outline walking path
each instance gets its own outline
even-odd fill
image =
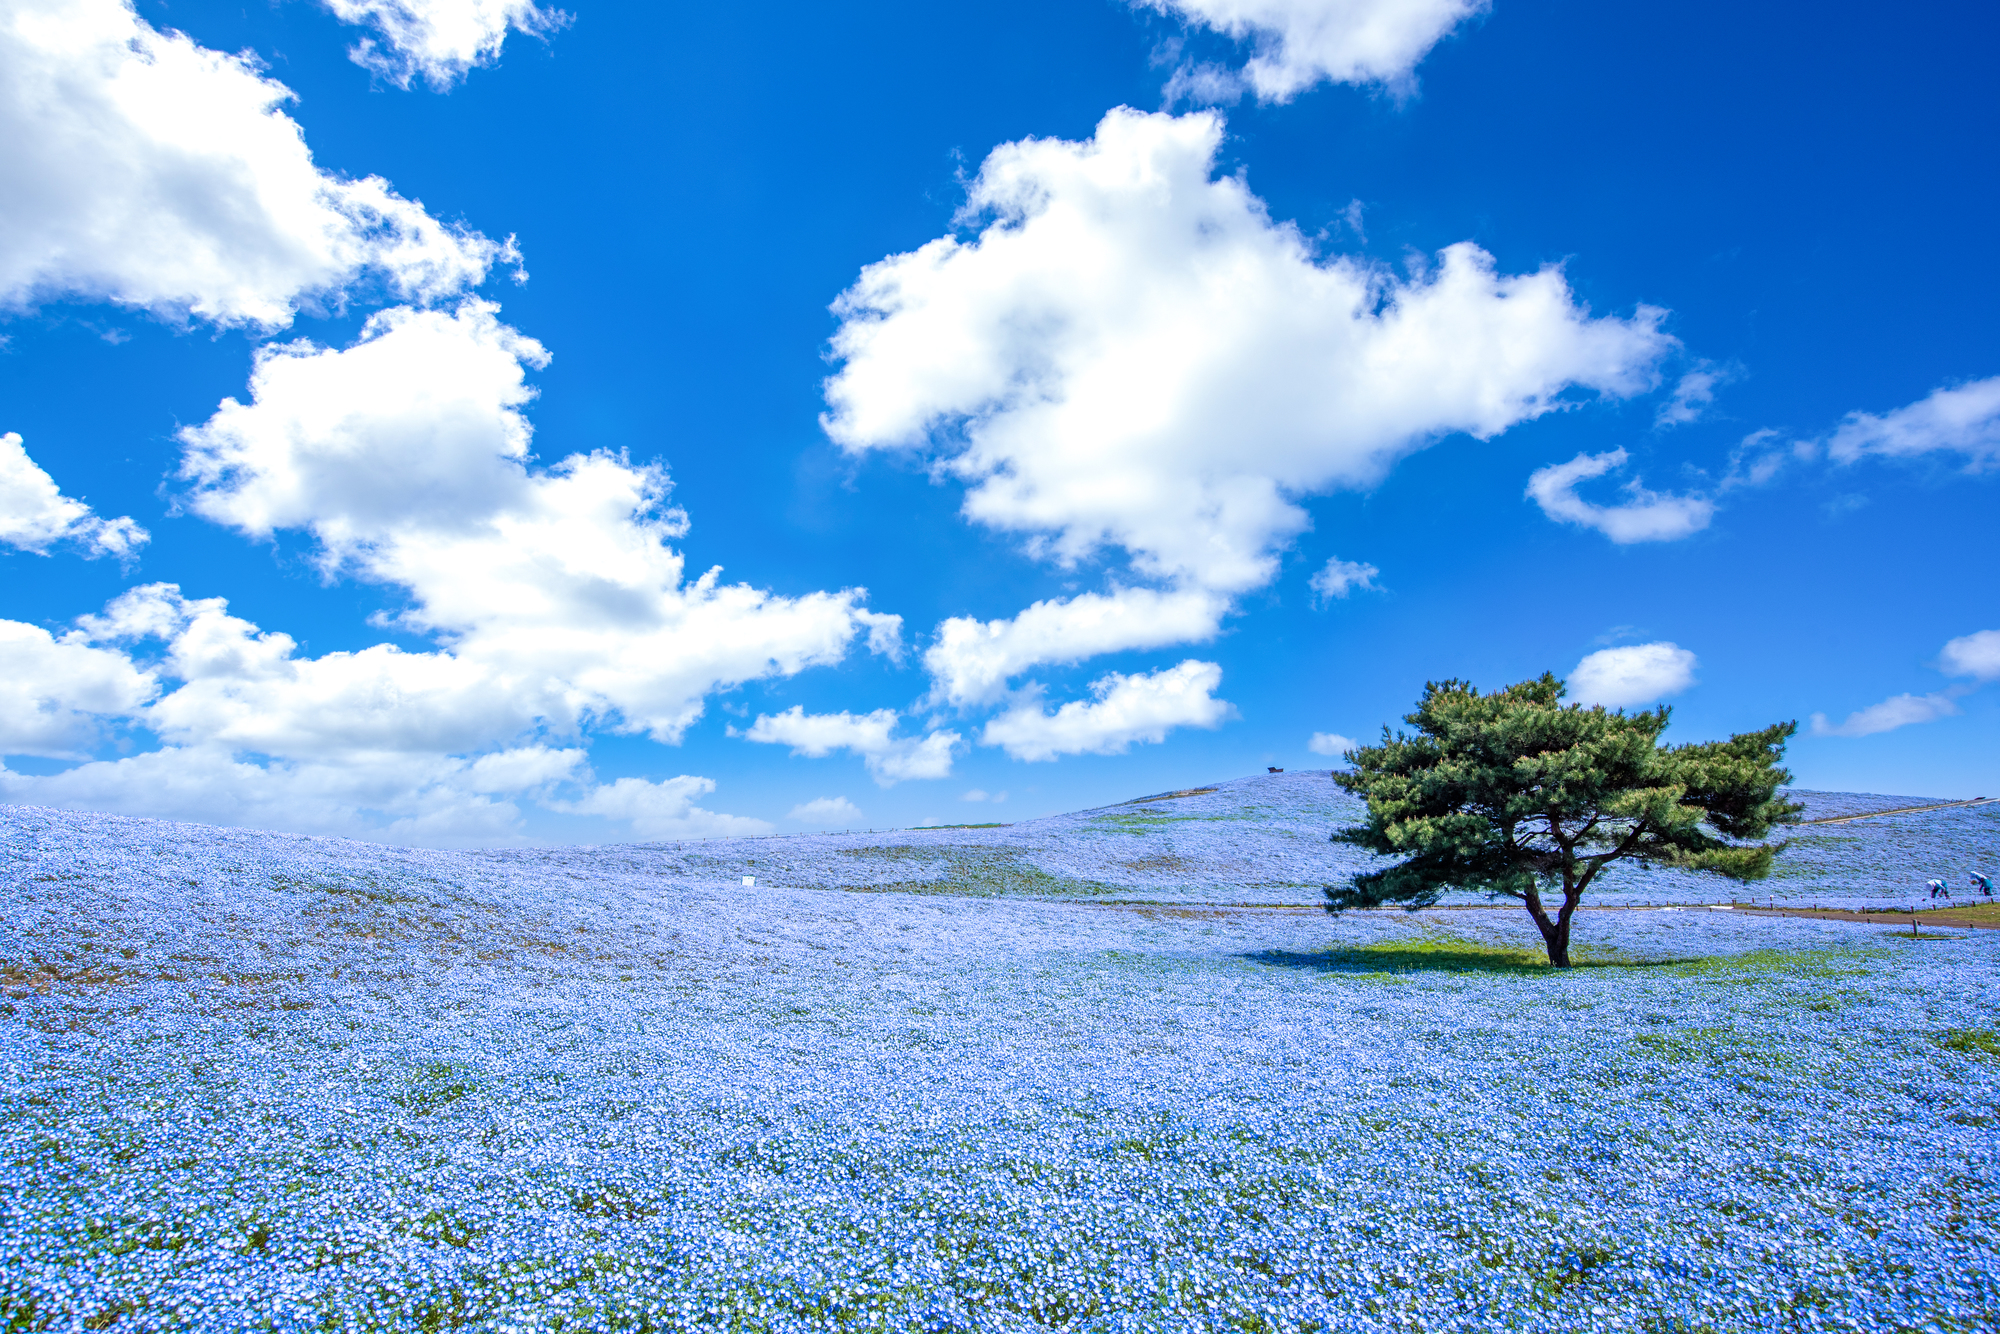
[[[1585,901],[1580,910],[1590,912],[1734,911],[1745,915],[1812,918],[1896,926],[1909,922],[1948,927],[2000,929],[2000,902],[1971,904],[1946,908],[1911,910],[1901,908],[1857,909],[1762,906],[1743,904],[1598,904]],[[1176,918],[1224,917],[1250,912],[1322,913],[1321,905],[1135,900],[1071,900],[1077,906],[1135,910],[1147,915]],[[1518,903],[1438,904],[1420,911],[1488,911],[1521,913],[1525,909]],[[1349,912],[1407,913],[1402,907],[1387,906],[1374,909],[1353,909]]]
[[[2000,798],[1978,797],[1966,800],[1934,803],[1872,811],[1856,814],[1819,818],[1798,822],[1803,826],[1835,825],[1887,816],[1919,812],[1928,812],[1992,804]]]
[[[1978,903],[1957,907],[1909,911],[1898,909],[1857,910],[1775,907],[1741,907],[1738,911],[1753,915],[1802,917],[1899,925],[1905,922],[1919,922],[1943,926],[2000,929],[2000,903]]]

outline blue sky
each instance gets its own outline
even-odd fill
[[[415,0],[250,3],[0,0],[0,435],[0,799],[432,843],[624,839],[1019,818],[1276,766],[1308,767],[1405,712],[1428,677],[1496,685],[1554,669],[1587,699],[1673,707],[1676,740],[1799,719],[1791,763],[1806,786],[1951,797],[1991,792],[2000,721],[2000,618],[1990,573],[2000,414],[1990,9],[1683,5],[1667,10],[1499,0],[1276,0],[722,7]]]

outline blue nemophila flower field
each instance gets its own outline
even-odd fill
[[[1578,938],[1589,966],[1551,974],[1523,913],[1470,908],[1329,918],[1306,905],[1349,853],[1324,839],[1347,815],[1323,778],[1291,775],[1011,828],[499,853],[437,853],[33,809],[0,808],[5,1174],[0,1181],[0,1314],[12,1329],[805,1330],[1986,1329],[2000,1305],[2000,934],[1656,909],[1585,912]],[[1776,896],[1910,902],[1905,861],[1998,858],[2000,813],[1976,809],[1831,826]],[[1640,872],[1609,896],[1617,902],[1726,902],[1713,885]]]

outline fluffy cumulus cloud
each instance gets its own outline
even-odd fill
[[[704,777],[684,775],[657,782],[631,777],[621,778],[612,783],[596,786],[579,801],[560,804],[560,809],[626,821],[638,837],[654,840],[766,834],[774,828],[766,821],[708,811],[694,804],[695,799],[715,791],[715,781]]]
[[[775,715],[760,715],[750,727],[737,734],[750,741],[790,746],[794,755],[820,759],[841,749],[860,755],[877,784],[886,788],[901,780],[946,778],[951,772],[953,752],[962,739],[956,731],[935,730],[922,737],[894,737],[899,716],[895,710],[881,709],[859,716],[845,711],[835,714],[807,714],[800,705]]]
[[[1939,452],[1963,455],[1969,467],[1978,471],[2000,463],[2000,376],[1940,389],[1919,401],[1880,415],[1863,412],[1849,414],[1826,442],[1829,455],[1836,462],[1851,463],[1867,455],[1903,457]]]
[[[292,638],[229,614],[223,598],[187,599],[174,585],[154,584],[131,590],[112,602],[103,615],[81,618],[81,631],[94,641],[124,645],[155,639],[166,645],[159,671],[181,684],[147,708],[143,721],[171,745],[224,747],[229,752],[346,763],[384,756],[454,754],[486,749],[529,732],[554,701],[490,666],[446,652],[409,653],[389,644],[305,658]]]
[[[981,739],[984,744],[1001,747],[1013,758],[1029,761],[1052,760],[1067,754],[1121,754],[1136,742],[1160,742],[1176,726],[1217,727],[1235,712],[1232,705],[1213,696],[1223,675],[1218,664],[1191,660],[1144,675],[1108,674],[1091,685],[1092,699],[1066,702],[1052,713],[1044,710],[1037,689],[1029,689],[1015,706],[986,724]]]
[[[768,827],[698,807],[709,779],[593,781],[579,739],[593,726],[678,741],[716,689],[841,659],[859,637],[885,652],[897,646],[898,620],[866,610],[859,589],[789,598],[721,580],[716,568],[690,579],[674,542],[689,529],[660,471],[608,454],[572,455],[544,469],[531,458],[527,372],[548,360],[542,347],[501,323],[493,306],[473,299],[452,310],[395,308],[374,316],[352,348],[297,342],[260,350],[245,403],[227,399],[208,421],[182,432],[187,507],[259,540],[285,530],[310,534],[322,567],[402,589],[401,625],[435,640],[435,649],[408,652],[390,643],[310,657],[288,636],[232,615],[221,598],[189,598],[169,584],[131,590],[61,640],[29,644],[40,657],[105,653],[90,664],[125,663],[124,696],[75,700],[41,691],[15,721],[35,739],[19,753],[72,752],[91,728],[117,722],[153,733],[162,749],[48,776],[0,775],[7,798],[430,842],[484,841],[518,835],[521,798],[552,809],[626,822],[643,837],[690,837]],[[920,771],[935,751],[882,757],[884,772]],[[157,644],[142,672],[130,655]]]
[[[862,820],[863,815],[859,808],[845,797],[821,797],[794,806],[786,818],[808,824],[853,826]]]
[[[1370,563],[1344,561],[1336,557],[1331,559],[1309,579],[1309,586],[1317,598],[1323,601],[1345,598],[1358,589],[1372,589],[1376,587],[1374,581],[1381,571]]]
[[[1599,505],[1577,494],[1579,484],[1617,470],[1627,462],[1626,450],[1618,449],[1595,455],[1581,454],[1566,463],[1540,468],[1532,474],[1526,492],[1549,518],[1597,530],[1617,544],[1678,540],[1706,528],[1715,512],[1713,502],[1701,496],[1662,494],[1645,489],[1636,478],[1624,487],[1628,498],[1617,505]]]
[[[1350,750],[1357,748],[1359,743],[1343,735],[1335,733],[1316,732],[1312,734],[1308,741],[1308,749],[1314,754],[1331,757],[1340,757]]]
[[[1275,222],[1240,178],[1212,175],[1223,122],[1209,113],[1177,117],[1115,109],[1088,142],[1026,139],[994,150],[971,185],[964,220],[988,220],[972,239],[948,236],[872,265],[836,303],[838,372],[827,382],[826,430],[847,451],[931,446],[968,486],[968,518],[1028,538],[1030,550],[1067,564],[1122,546],[1140,576],[1229,594],[1264,584],[1275,571],[1274,549],[1308,525],[1296,495],[1375,482],[1397,458],[1453,431],[1485,439],[1557,407],[1567,389],[1626,395],[1652,386],[1656,361],[1672,345],[1649,308],[1629,319],[1594,318],[1573,299],[1559,269],[1504,276],[1474,244],[1452,245],[1426,270],[1401,277],[1353,257],[1321,258],[1294,225]]]
[[[865,610],[860,589],[787,598],[721,580],[719,567],[687,579],[684,556],[669,544],[689,531],[686,513],[667,505],[668,480],[661,470],[608,454],[572,455],[543,470],[530,465],[526,370],[547,360],[541,346],[501,323],[492,305],[470,300],[454,311],[396,308],[374,316],[353,348],[332,349],[301,342],[263,349],[252,374],[250,403],[227,400],[209,421],[182,433],[194,510],[255,537],[290,528],[313,534],[325,565],[407,590],[404,626],[440,637],[457,657],[518,686],[524,700],[564,725],[590,717],[674,743],[702,712],[704,697],[718,688],[840,660],[858,633],[884,652],[897,644],[898,620]]]
[[[972,617],[954,617],[943,622],[923,661],[934,679],[934,698],[960,707],[990,702],[1004,693],[1007,680],[1039,664],[1074,662],[1105,653],[1201,641],[1214,637],[1229,606],[1226,597],[1197,587],[1164,592],[1143,588],[1120,588],[1107,595],[1087,593],[1070,598],[1038,601],[1013,617],[983,621]]]
[[[1825,714],[1816,713],[1811,716],[1811,729],[1814,735],[1852,738],[1872,735],[1960,714],[1957,701],[1991,680],[2000,679],[2000,630],[1984,630],[1949,640],[1939,655],[1938,666],[1946,675],[1970,679],[1927,694],[1903,693],[1856,711],[1838,724],[1831,723]]]
[[[2000,677],[2000,630],[1986,630],[1953,639],[1946,644],[1940,656],[1940,664],[1949,675],[1970,677],[1983,683]]]
[[[87,558],[107,555],[126,558],[149,540],[149,534],[128,516],[107,520],[96,516],[87,504],[62,494],[54,480],[29,457],[19,433],[0,434],[0,543],[42,554],[58,543],[73,543]]]
[[[1239,72],[1213,66],[1185,67],[1176,74],[1175,89],[1214,101],[1234,100],[1245,84],[1264,102],[1285,102],[1321,81],[1383,84],[1400,90],[1408,87],[1415,67],[1435,44],[1466,19],[1487,9],[1489,0],[1137,0],[1148,7],[1254,45],[1254,54]]]
[[[0,304],[70,296],[228,324],[282,327],[302,304],[336,304],[349,286],[367,280],[404,299],[431,300],[482,281],[505,248],[471,232],[442,223],[377,177],[347,180],[317,168],[298,125],[280,109],[292,95],[245,58],[203,48],[182,34],[155,30],[124,0],[13,0],[0,8],[0,184]]]
[[[1813,735],[1854,738],[1890,731],[1908,725],[1923,723],[1958,714],[1960,710],[1951,692],[1937,692],[1925,695],[1901,694],[1854,712],[1839,724],[1831,724],[1825,714],[1815,712],[1810,720]]]
[[[447,652],[408,653],[389,645],[306,658],[291,638],[230,615],[223,599],[189,599],[171,584],[131,589],[63,637],[1,621],[0,753],[79,758],[113,721],[145,729],[163,741],[161,748],[119,760],[92,760],[51,776],[0,771],[0,797],[10,800],[443,844],[503,841],[517,837],[524,797],[553,810],[623,821],[642,838],[665,838],[768,832],[767,823],[702,809],[693,802],[714,789],[712,780],[685,775],[659,783],[628,777],[601,786],[592,782],[583,748],[549,744],[546,717],[558,707],[560,686],[512,679],[491,666]],[[148,642],[160,648],[151,667],[140,668],[133,654]],[[560,786],[583,789],[579,799],[561,799]]]
[[[408,653],[389,645],[306,658],[292,639],[229,614],[224,599],[188,599],[172,584],[133,588],[55,642],[28,626],[14,632],[16,687],[40,695],[45,729],[83,742],[112,722],[145,729],[165,743],[160,749],[119,760],[97,760],[45,777],[0,772],[0,793],[9,799],[313,831],[376,834],[423,842],[477,841],[514,834],[520,810],[505,795],[537,792],[582,771],[584,751],[550,746],[538,738],[536,690],[446,652]],[[136,655],[146,645],[159,646],[143,670]],[[51,753],[10,740],[11,753]]]
[[[1354,258],[1320,255],[1293,225],[1275,222],[1240,178],[1213,175],[1223,122],[1213,114],[1149,115],[1121,108],[1106,116],[1090,141],[1024,140],[995,149],[972,184],[961,222],[982,227],[873,264],[836,303],[838,369],[826,384],[826,431],[844,450],[927,449],[968,487],[964,510],[970,520],[1022,536],[1029,553],[1068,566],[1123,550],[1132,587],[1037,604],[1013,619],[946,621],[928,658],[938,699],[961,705],[992,698],[1032,665],[1212,638],[1235,597],[1272,579],[1280,550],[1309,524],[1300,496],[1377,481],[1398,458],[1454,431],[1484,439],[1558,407],[1573,390],[1620,396],[1651,387],[1658,359],[1673,346],[1650,308],[1625,319],[1590,316],[1555,268],[1504,276],[1476,245],[1458,244],[1406,275]]]
[[[499,321],[496,305],[471,299],[452,311],[391,308],[371,317],[355,345],[337,352],[303,340],[258,349],[247,404],[228,397],[204,425],[183,431],[183,477],[196,485],[190,505],[200,515],[260,539],[282,529],[310,529],[331,565],[361,558],[399,533],[434,525],[462,531],[512,499],[524,480],[533,430],[520,410],[535,397],[526,374],[549,364],[544,347]]]
[[[1696,654],[1667,641],[1610,648],[1587,655],[1572,670],[1567,679],[1569,698],[1578,703],[1616,708],[1648,704],[1685,691],[1695,683],[1694,672],[1698,664]]]
[[[70,633],[59,638],[38,627],[0,619],[0,757],[23,755],[65,759],[83,759],[100,739],[105,721],[137,712],[157,694],[160,684],[153,673],[140,668],[121,652],[94,647],[80,634]]]
[[[532,0],[322,0],[328,10],[345,23],[373,27],[379,38],[365,38],[349,51],[354,61],[404,87],[420,76],[439,89],[448,88],[474,67],[496,62],[509,29],[541,37],[569,23],[569,16],[558,10],[541,8]]]
[[[575,770],[582,754],[538,747],[477,757],[425,755],[359,756],[347,764],[240,756],[218,746],[165,747],[121,760],[88,762],[50,776],[24,775],[0,768],[0,800],[306,832],[334,833],[441,846],[490,844],[519,838],[520,809],[507,795],[520,793],[523,773]]]

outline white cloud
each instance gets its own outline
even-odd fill
[[[458,780],[466,790],[482,793],[511,793],[537,790],[575,776],[585,765],[585,752],[577,748],[556,749],[543,745],[531,745],[515,749],[485,753],[469,762]]]
[[[595,787],[577,802],[559,804],[556,809],[629,821],[633,832],[642,839],[654,840],[756,835],[772,832],[773,826],[763,820],[708,811],[694,804],[695,799],[716,790],[715,781],[704,777],[684,775],[657,782],[629,777]]]
[[[1237,39],[1255,41],[1256,53],[1239,73],[1208,66],[1181,70],[1175,85],[1215,101],[1232,100],[1241,83],[1247,83],[1264,102],[1285,102],[1321,81],[1383,84],[1400,90],[1409,87],[1413,70],[1433,46],[1467,18],[1485,11],[1489,0],[1135,0],[1139,3]]]
[[[1294,225],[1275,223],[1239,177],[1212,177],[1223,122],[1211,113],[1176,117],[1116,109],[1087,143],[1028,139],[995,149],[972,184],[964,220],[991,219],[975,239],[944,238],[870,266],[836,303],[838,372],[826,383],[828,434],[848,451],[932,445],[969,488],[964,512],[980,524],[1028,535],[1030,551],[1072,564],[1111,546],[1124,547],[1140,577],[1229,594],[1265,584],[1276,571],[1274,551],[1309,523],[1294,496],[1375,482],[1397,458],[1453,431],[1486,438],[1558,407],[1572,387],[1623,396],[1651,386],[1655,361],[1673,345],[1649,307],[1630,319],[1590,318],[1556,269],[1500,276],[1489,256],[1469,242],[1446,248],[1433,268],[1403,278],[1353,257],[1320,258]]]
[[[1350,750],[1357,748],[1360,744],[1352,739],[1339,734],[1317,732],[1312,734],[1308,742],[1308,749],[1314,754],[1332,757],[1338,757]]]
[[[2000,463],[2000,375],[1950,388],[1940,388],[1922,400],[1879,416],[1864,412],[1849,413],[1827,442],[1828,453],[1836,462],[1851,463],[1865,455],[1906,456],[1939,451],[1965,454],[1970,468],[1977,470]]]
[[[788,818],[810,824],[852,826],[860,823],[864,814],[850,801],[844,797],[823,797],[794,806],[788,814]]]
[[[1921,695],[1904,693],[1852,713],[1842,722],[1833,726],[1822,713],[1812,714],[1811,729],[1814,735],[1846,737],[1868,736],[1961,713],[1956,701],[1978,689],[1980,685],[2000,677],[2000,631],[1984,630],[1949,640],[1939,655],[1939,666],[1947,675],[1972,678],[1972,683],[1951,685],[1942,691]]]
[[[107,555],[126,558],[149,540],[149,533],[128,517],[105,520],[95,515],[87,504],[63,495],[51,476],[31,460],[18,433],[0,434],[0,543],[42,554],[59,541],[72,541],[81,545],[87,558]]]
[[[480,662],[446,652],[411,653],[388,644],[303,659],[291,637],[228,614],[224,598],[186,599],[175,585],[154,583],[122,594],[99,616],[81,618],[81,631],[98,642],[130,643],[154,637],[167,643],[159,672],[182,683],[144,710],[142,721],[171,745],[203,747],[295,760],[364,761],[395,755],[426,757],[475,751],[506,743],[534,728],[539,718],[562,710],[560,691],[553,683],[520,680]]]
[[[429,845],[481,845],[518,839],[519,807],[500,796],[510,768],[540,772],[575,768],[582,752],[529,747],[526,755],[504,753],[475,760],[459,757],[401,754],[348,757],[341,763],[242,758],[219,746],[169,747],[114,761],[93,761],[47,777],[0,771],[0,800],[316,833],[334,833]]]
[[[975,788],[963,793],[960,800],[968,802],[983,802],[1004,803],[1007,799],[1008,793],[1004,791],[994,794],[990,794],[983,789]]]
[[[952,752],[962,739],[956,731],[933,731],[921,738],[896,738],[891,735],[900,717],[895,710],[881,709],[862,715],[848,713],[808,715],[800,705],[775,715],[760,715],[747,730],[732,733],[754,742],[791,746],[793,755],[820,759],[842,748],[861,755],[877,784],[885,788],[903,780],[944,778],[951,773]]]
[[[92,647],[75,633],[58,639],[39,627],[0,619],[0,756],[30,755],[64,759],[83,759],[101,736],[103,718],[130,715],[158,693],[159,681],[119,652]]]
[[[1038,688],[1030,689],[1018,705],[986,724],[981,739],[983,744],[1002,747],[1013,758],[1030,761],[1051,760],[1066,754],[1122,754],[1133,742],[1161,742],[1172,728],[1186,726],[1213,728],[1235,713],[1231,704],[1213,697],[1222,675],[1219,665],[1191,659],[1143,676],[1111,673],[1091,684],[1094,701],[1070,701],[1051,714],[1042,710]]]
[[[631,778],[589,788],[574,802],[554,797],[554,785],[588,779],[584,750],[536,739],[559,683],[527,686],[450,652],[406,653],[387,645],[302,659],[291,638],[229,615],[222,599],[188,600],[169,584],[131,590],[61,641],[28,627],[0,621],[6,735],[0,753],[75,755],[109,719],[149,728],[167,743],[158,750],[116,761],[89,761],[56,775],[32,776],[0,770],[0,799],[423,843],[480,844],[516,839],[522,810],[509,797],[532,796],[548,809],[629,821],[639,837],[686,838],[769,832],[766,822],[709,811],[692,803],[715,786],[709,779],[683,776],[657,784]],[[142,672],[126,653],[85,642],[128,643],[150,637],[166,641],[158,668]],[[179,683],[159,694],[160,676]]]
[[[281,529],[308,529],[320,540],[330,564],[365,559],[369,549],[419,526],[465,529],[516,499],[523,486],[533,429],[520,412],[537,394],[526,382],[527,368],[544,368],[551,358],[541,344],[500,322],[492,303],[469,299],[452,312],[395,307],[371,316],[354,346],[337,352],[304,340],[261,347],[256,351],[249,405],[227,397],[205,424],[184,430],[183,476],[198,485],[190,506],[204,517],[262,539]]]
[[[1669,400],[1658,409],[1655,416],[1655,428],[1664,428],[1693,423],[1712,405],[1717,388],[1736,377],[1730,369],[1704,362],[1695,369],[1685,373],[1677,384]]]
[[[933,697],[960,707],[988,702],[1003,694],[1007,680],[1039,664],[1076,662],[1099,654],[1213,639],[1229,606],[1228,598],[1197,588],[1164,592],[1143,588],[1118,588],[1108,595],[1087,592],[1072,598],[1037,601],[1010,619],[949,618],[939,626],[935,643],[923,659],[934,680]]]
[[[529,467],[526,368],[547,362],[541,346],[498,321],[493,305],[472,299],[452,312],[396,308],[372,317],[354,347],[336,351],[303,341],[261,350],[252,376],[250,404],[227,399],[206,424],[186,430],[183,475],[195,484],[191,508],[254,537],[299,528],[317,537],[325,566],[407,589],[412,603],[399,619],[410,629],[438,635],[458,658],[517,691],[522,708],[566,726],[591,716],[674,743],[701,714],[706,694],[732,685],[840,660],[860,632],[878,652],[895,648],[900,620],[862,608],[862,589],[787,598],[721,580],[719,567],[686,581],[684,556],[667,544],[688,532],[687,515],[665,503],[670,484],[663,471],[608,454],[572,455],[544,471]]]
[[[706,779],[618,780],[565,802],[554,786],[590,783],[578,738],[590,724],[678,739],[717,688],[840,659],[863,632],[878,651],[895,648],[899,621],[863,609],[859,590],[787,598],[720,581],[717,569],[690,581],[670,540],[687,532],[687,516],[667,506],[665,474],[611,455],[573,455],[547,470],[530,467],[526,369],[547,361],[541,347],[500,323],[491,304],[469,300],[454,311],[386,310],[344,351],[295,342],[259,353],[248,404],[227,400],[207,423],[183,432],[189,508],[258,538],[293,528],[315,535],[323,567],[399,586],[410,595],[399,622],[438,639],[437,649],[412,653],[389,644],[306,657],[290,637],[230,615],[222,598],[188,599],[172,584],[131,589],[61,640],[164,689],[148,702],[21,704],[20,727],[32,721],[40,749],[78,750],[91,731],[113,721],[152,731],[161,750],[46,776],[0,773],[0,797],[224,822],[429,842],[489,842],[517,836],[523,794],[547,808],[628,820],[646,837],[692,837],[769,827],[694,806]],[[950,759],[932,740],[876,758],[883,775],[913,776]],[[149,676],[124,648],[152,638],[164,645]]]
[[[1949,693],[1936,693],[1920,696],[1905,693],[1852,713],[1839,725],[1830,725],[1825,714],[1816,713],[1811,716],[1811,733],[1820,736],[1859,737],[1889,731],[1908,725],[1927,722],[1957,714],[1960,710]]]
[[[399,197],[382,178],[342,179],[316,168],[299,126],[279,109],[291,92],[261,74],[251,59],[202,48],[182,34],[154,30],[123,0],[13,0],[0,11],[0,199],[0,303],[19,305],[46,298],[75,297],[230,324],[283,327],[301,305],[336,304],[347,287],[368,277],[404,299],[431,300],[475,286],[510,249],[432,218],[418,203]]]
[[[386,47],[373,39],[363,39],[349,53],[352,60],[404,87],[419,74],[440,90],[448,88],[473,68],[496,62],[509,28],[531,35],[544,36],[571,21],[562,11],[540,8],[533,0],[321,0],[341,22],[375,27]]]
[[[1596,478],[1623,466],[1627,460],[1626,450],[1618,449],[1595,455],[1581,454],[1569,462],[1540,468],[1532,474],[1526,492],[1551,519],[1596,529],[1618,544],[1678,540],[1701,530],[1709,524],[1715,508],[1712,502],[1700,496],[1660,494],[1645,489],[1636,479],[1625,486],[1630,500],[1615,506],[1600,506],[1584,499],[1575,492],[1579,482]]]
[[[1696,655],[1668,641],[1604,649],[1585,656],[1569,674],[1567,681],[1569,696],[1574,702],[1616,708],[1647,704],[1684,691],[1695,684]]]
[[[1768,485],[1792,464],[1811,462],[1819,456],[1819,446],[1812,442],[1788,440],[1782,432],[1766,428],[1747,434],[1731,451],[1729,469],[1718,484],[1718,490],[1724,492],[1741,488]]]
[[[1346,561],[1331,557],[1323,568],[1312,576],[1309,586],[1319,599],[1343,599],[1356,589],[1372,589],[1376,587],[1373,581],[1380,572],[1373,564]]]
[[[2000,630],[1986,630],[1953,639],[1946,644],[1941,654],[1941,665],[1949,675],[1968,676],[1982,682],[2000,678]]]

